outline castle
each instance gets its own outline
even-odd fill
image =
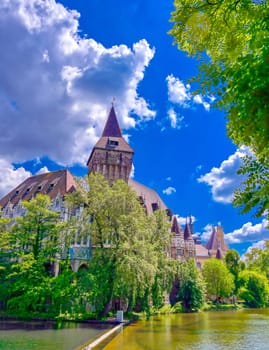
[[[183,231],[180,226],[176,216],[172,214],[170,210],[155,191],[133,180],[130,176],[132,168],[134,151],[123,137],[113,105],[112,104],[102,135],[92,150],[87,163],[88,173],[95,172],[101,173],[111,183],[118,179],[123,179],[136,193],[148,215],[158,209],[165,210],[171,221],[171,231],[173,234],[171,249],[171,255],[174,259],[183,260],[190,258],[195,258],[198,266],[202,266],[203,262],[207,259],[211,257],[223,258],[228,248],[224,241],[224,234],[221,227],[213,227],[211,236],[206,246],[204,246],[194,237],[193,226],[191,219],[187,220]],[[12,218],[23,215],[25,211],[21,204],[21,200],[31,200],[39,193],[48,195],[51,200],[51,209],[60,213],[60,220],[67,220],[67,209],[64,203],[64,196],[68,193],[75,191],[77,186],[74,176],[66,169],[31,176],[11,191],[0,200],[0,208],[2,208],[2,216]],[[71,263],[73,270],[77,271],[84,261],[90,258],[90,243],[89,239],[81,243],[75,236],[73,245],[70,248]],[[83,208],[77,208],[77,215],[81,209]]]

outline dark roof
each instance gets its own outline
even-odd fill
[[[102,134],[102,137],[116,137],[121,138],[122,136],[121,130],[119,126],[118,122],[114,108],[114,106],[112,105],[107,121]]]
[[[177,216],[173,216],[172,220],[172,224],[171,231],[172,232],[176,234],[180,234],[181,233],[181,229],[178,223],[178,221],[176,217]]]
[[[147,211],[148,215],[157,209],[167,210],[167,207],[157,193],[153,190],[131,179],[128,180],[128,185],[136,192],[142,203],[145,207]]]
[[[217,250],[219,246],[219,242],[218,242],[216,230],[214,226],[212,228],[212,232],[208,242],[205,247],[209,250]]]
[[[112,106],[105,126],[101,138],[97,142],[94,147],[88,159],[87,164],[88,165],[94,153],[94,151],[98,149],[110,151],[110,150],[114,150],[119,152],[134,153],[134,151],[125,140],[122,135],[118,122],[116,114],[113,106]]]
[[[188,240],[193,239],[192,236],[190,224],[186,222],[184,230],[184,240]]]
[[[218,248],[216,254],[216,259],[221,259],[219,260],[223,259],[223,254],[220,248]]]
[[[223,228],[220,226],[214,227],[213,225],[212,230],[212,232],[209,240],[207,244],[206,243],[206,248],[209,250],[216,250],[219,248],[224,252],[228,250],[228,247],[224,240],[224,235]]]
[[[4,208],[9,203],[15,206],[19,201],[24,200],[30,200],[38,194],[44,194],[48,195],[51,199],[55,198],[58,194],[63,195],[67,193],[71,192],[76,189],[76,184],[74,178],[68,170],[64,169],[64,170],[55,171],[37,175],[29,177],[0,200],[0,207]]]

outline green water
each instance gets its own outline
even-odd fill
[[[60,329],[52,328],[56,326],[42,322],[28,322],[24,323],[20,322],[6,322],[0,321],[0,350],[72,350],[76,349],[81,345],[102,334],[112,326],[99,325],[97,326],[86,324],[66,323],[62,324]]]
[[[193,314],[177,314],[153,317],[147,321],[140,321],[127,327],[104,347],[105,350],[110,350],[114,349],[121,350],[179,350],[183,349],[192,350],[220,350],[224,349],[239,350],[269,350],[269,309],[262,310],[258,310],[248,310],[213,312],[208,312]]]

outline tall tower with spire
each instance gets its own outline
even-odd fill
[[[132,167],[132,159],[134,152],[132,149],[122,136],[122,133],[117,118],[113,103],[107,120],[102,135],[94,147],[87,162],[88,170],[88,175],[92,172],[97,172],[103,174],[107,180],[111,183],[116,180],[122,179],[128,182]]]

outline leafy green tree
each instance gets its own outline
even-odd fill
[[[246,158],[245,164],[240,171],[249,177],[241,190],[236,192],[235,205],[243,207],[243,211],[247,211],[257,206],[257,215],[263,214],[269,207],[268,193],[269,185],[268,175],[269,163],[269,77],[267,73],[269,54],[269,7],[267,1],[237,0],[210,1],[206,0],[175,0],[175,10],[170,18],[174,25],[170,32],[179,48],[200,61],[199,74],[193,80],[201,83],[201,92],[215,96],[215,106],[225,110],[227,115],[227,126],[228,134],[236,144],[249,146],[256,157],[250,160]]]
[[[7,277],[10,271],[10,263],[11,253],[9,241],[10,241],[10,236],[9,227],[10,219],[1,217],[1,209],[0,211],[0,309],[6,307],[6,302],[8,298],[9,281]]]
[[[202,269],[202,272],[206,286],[208,296],[215,299],[217,302],[220,298],[228,297],[233,293],[234,289],[234,278],[222,260],[213,258],[206,260]]]
[[[244,156],[244,163],[239,170],[238,173],[244,175],[245,179],[242,184],[242,189],[237,189],[234,193],[234,197],[233,202],[236,207],[239,207],[242,214],[250,212],[252,208],[256,208],[255,217],[259,217],[266,216],[269,220],[269,195],[268,197],[269,189],[269,164],[264,164],[254,157],[252,156]]]
[[[88,212],[91,219],[90,235],[93,252],[93,257],[89,265],[90,272],[96,275],[96,306],[102,314],[106,314],[111,307],[112,299],[117,298],[123,300],[130,309],[138,303],[148,307],[152,299],[153,289],[159,296],[173,279],[168,275],[173,273],[166,264],[167,260],[167,248],[171,239],[168,229],[168,219],[164,214],[155,213],[151,216],[147,216],[137,197],[136,193],[121,179],[110,185],[101,174],[90,174],[89,179]]]
[[[228,269],[232,274],[234,277],[235,289],[235,293],[237,292],[238,286],[238,276],[240,272],[240,271],[244,269],[244,263],[240,260],[240,256],[238,252],[236,250],[232,250],[232,249],[228,251],[225,256],[225,262]]]
[[[22,205],[26,210],[25,215],[16,217],[14,225],[12,226],[13,250],[20,257],[25,257],[28,253],[32,253],[35,260],[41,259],[47,261],[50,259],[54,259],[59,247],[59,237],[57,227],[59,213],[55,212],[50,209],[51,202],[49,197],[45,195],[39,194],[36,197],[29,201],[22,201]]]
[[[246,265],[249,270],[253,270],[266,275],[266,276],[269,281],[269,240],[265,240],[264,248],[263,249],[259,248],[256,247],[251,249],[248,253],[245,254],[245,261]]]
[[[151,232],[150,245],[152,246],[157,257],[157,270],[151,292],[152,304],[157,308],[161,307],[164,302],[164,293],[170,290],[173,283],[174,278],[176,269],[176,264],[174,260],[170,258],[171,240],[171,234],[170,229],[171,225],[168,221],[167,215],[165,211],[157,210],[152,214],[148,217],[149,225]]]
[[[50,209],[50,198],[44,195],[38,195],[29,202],[25,201],[21,203],[26,210],[25,216],[17,217],[8,235],[8,242],[10,254],[10,271],[6,277],[9,282],[9,286],[8,290],[9,294],[8,307],[9,311],[26,316],[30,312],[32,316],[35,314],[46,312],[46,303],[48,302],[50,293],[50,285],[49,280],[53,272],[52,268],[59,250],[59,236],[57,219],[59,214]]]
[[[241,298],[244,299],[248,306],[253,307],[264,307],[269,305],[269,286],[268,281],[264,275],[260,273],[255,271],[245,270],[239,274],[239,280],[240,288],[238,293]]]
[[[182,304],[186,312],[189,312],[193,310],[197,310],[203,305],[205,297],[205,284],[202,277],[201,273],[196,266],[195,261],[191,259],[180,263],[177,278],[179,282],[179,288],[178,295],[179,301],[182,301]]]

